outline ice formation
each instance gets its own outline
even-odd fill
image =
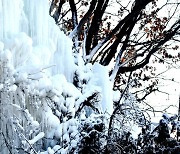
[[[19,70],[24,69],[28,74],[38,73],[33,71],[37,68],[41,69],[38,71],[42,71],[50,73],[50,75],[60,74],[64,74],[68,81],[72,81],[72,75],[74,71],[74,65],[72,51],[72,41],[68,37],[63,34],[55,24],[53,19],[48,14],[49,5],[47,0],[37,0],[39,1],[31,0],[14,0],[10,1],[2,0],[0,2],[0,16],[1,14],[0,23],[0,39],[4,45],[5,49],[9,49],[11,51],[13,63],[14,68]],[[29,70],[29,72],[26,71]]]
[[[61,31],[49,15],[49,5],[48,0],[0,0],[0,96],[1,100],[0,105],[0,153],[5,154],[9,153],[9,149],[14,154],[18,153],[29,152],[36,153],[36,150],[43,149],[45,153],[67,153],[69,146],[76,147],[78,138],[77,134],[78,128],[77,120],[74,118],[69,119],[64,116],[75,117],[75,112],[84,100],[94,92],[98,92],[101,95],[99,107],[103,109],[99,111],[112,113],[112,86],[109,80],[108,71],[103,66],[96,64],[95,66],[87,65],[83,68],[78,68],[75,64],[72,49],[73,44],[70,38]],[[87,85],[81,85],[82,90],[80,90],[73,85],[74,72],[79,70],[79,78],[88,82]],[[70,144],[67,146],[59,145],[59,142],[65,142]],[[12,146],[5,144],[6,139],[10,140]]]

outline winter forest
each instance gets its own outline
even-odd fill
[[[172,88],[179,85],[180,53],[179,47],[180,43],[180,0],[174,0],[51,0],[0,0],[0,154],[180,154],[180,99],[175,102],[168,102],[167,106],[157,109],[154,105],[158,96],[164,96],[159,99],[163,103],[164,98],[171,95],[162,89],[174,91],[162,85],[170,84]]]

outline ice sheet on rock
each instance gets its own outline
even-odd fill
[[[40,0],[39,1],[33,0],[26,0],[25,3],[25,10],[29,23],[29,35],[32,37],[34,46],[39,45],[43,46],[41,50],[36,52],[39,57],[40,57],[40,61],[44,61],[44,63],[50,63],[50,59],[53,65],[55,65],[52,69],[52,75],[60,74],[64,74],[66,77],[68,81],[72,81],[72,77],[74,70],[74,62],[72,52],[72,41],[64,34],[59,29],[52,18],[49,16],[48,11],[49,13],[49,8],[48,1]]]

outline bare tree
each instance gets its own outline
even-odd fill
[[[96,0],[76,2],[75,0],[65,2],[64,0],[59,0],[58,4],[52,0],[51,5],[50,14],[53,7],[55,10],[53,15],[51,14],[57,22],[67,24],[68,29],[67,30],[71,31],[71,35],[73,38],[77,37],[79,41],[83,41],[85,48],[86,57],[85,61],[95,63],[93,62],[98,62],[105,66],[110,64],[114,59],[115,63],[115,66],[111,72],[110,76],[111,75],[116,77],[119,73],[131,72],[143,67],[149,63],[150,59],[154,54],[168,46],[168,42],[173,40],[179,43],[179,38],[178,38],[180,26],[180,20],[178,15],[179,3],[173,0],[164,2],[163,5],[157,6],[159,4],[154,0],[139,0],[129,1],[126,6],[121,0],[112,1],[108,0]],[[160,16],[158,15],[160,11],[169,6],[175,8],[174,11],[170,10],[168,16]],[[112,3],[116,3],[116,8],[110,8],[113,9],[117,9],[117,13],[111,13],[106,11],[111,7]],[[115,25],[111,27],[111,18],[115,16],[118,16],[118,21],[114,21]],[[70,20],[65,19],[65,14],[69,14],[66,12],[71,12],[72,15]],[[171,57],[167,53],[163,53],[167,57]],[[63,13],[63,4],[66,7]],[[178,46],[175,46],[174,49],[178,49]],[[69,3],[69,9],[67,5],[64,4]],[[54,4],[56,7],[54,8]],[[83,6],[85,9],[83,10]]]
[[[155,91],[160,91],[157,87],[161,74],[154,74],[155,67],[149,65],[151,57],[154,63],[169,64],[172,68],[179,61],[180,55],[176,50],[180,47],[176,44],[180,42],[180,18],[179,14],[180,4],[177,0],[167,0],[162,2],[155,0],[130,0],[125,2],[121,0],[90,0],[92,1],[85,0],[81,1],[69,0],[70,1],[59,0],[57,5],[54,8],[55,2],[51,1],[51,8],[53,8],[54,14],[52,14],[52,9],[50,9],[50,14],[61,27],[65,28],[69,35],[73,38],[76,50],[82,49],[84,54],[84,59],[85,63],[93,63],[97,62],[104,66],[113,65],[113,67],[109,74],[110,78],[114,83],[114,89],[121,91],[122,95],[121,97],[126,94],[130,81],[136,89],[142,86],[141,81],[144,82],[154,79],[151,84],[147,87],[138,91],[134,92],[134,95],[141,93],[141,97],[137,97],[137,101],[144,101],[148,95]],[[112,124],[116,114],[121,112],[122,103],[120,103],[121,99],[117,103],[111,116],[109,126],[110,134],[112,128]],[[144,74],[145,70],[151,72],[151,75]],[[173,51],[177,52],[173,55],[168,51]],[[123,89],[118,87],[121,85],[126,85]],[[161,14],[165,9],[168,13]],[[71,11],[71,17],[69,20],[70,14]]]

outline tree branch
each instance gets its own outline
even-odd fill
[[[116,27],[97,45],[91,50],[90,55],[86,58],[88,58],[88,62],[90,62],[91,61],[93,57],[102,46],[108,41],[110,41],[110,39],[118,33],[119,33],[120,29],[121,31],[124,26],[123,25],[130,21],[134,21],[134,18],[136,18],[136,20],[139,15],[140,15],[142,11],[145,7],[147,5],[151,2],[154,0],[136,0],[135,3],[134,7],[132,9],[131,13],[130,13],[116,25]],[[115,44],[117,44],[116,42]]]
[[[65,2],[65,0],[60,0],[60,2],[58,6],[58,8],[52,16],[51,13],[55,7],[57,5],[53,3],[55,3],[55,0],[53,0],[51,3],[50,10],[49,8],[49,13],[54,19],[56,23],[57,24],[59,20],[59,15],[60,17],[62,7]]]
[[[97,4],[97,7],[95,9],[93,18],[89,29],[86,43],[86,50],[87,54],[86,52],[87,56],[90,52],[91,48],[95,47],[98,43],[98,33],[102,19],[102,17],[109,1],[110,0],[106,0],[104,3],[104,0],[99,0]]]
[[[72,15],[73,30],[78,24],[77,13],[76,5],[74,1],[75,0],[69,0],[69,4],[71,9]]]
[[[180,28],[180,18],[170,29],[170,30],[162,40],[161,39],[157,45],[154,45],[154,47],[152,47],[146,57],[139,63],[134,66],[130,67],[120,67],[118,71],[118,74],[121,73],[129,72],[134,71],[145,66],[147,64],[148,64],[150,59],[153,54],[157,51],[167,42],[174,36],[175,36],[175,35]]]
[[[97,3],[97,0],[92,0],[88,11],[87,11],[83,17],[80,21],[78,25],[77,26],[70,35],[70,37],[76,36],[77,34],[78,36],[81,31],[83,26],[91,16],[93,13]]]

